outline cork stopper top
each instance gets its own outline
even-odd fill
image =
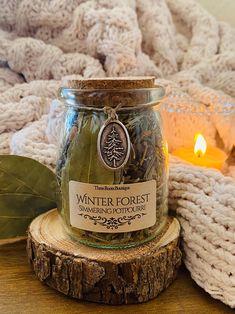
[[[92,78],[84,79],[76,76],[76,75],[68,76],[64,78],[62,83],[63,87],[67,88],[83,90],[88,90],[95,89],[93,90],[106,89],[122,89],[120,90],[130,89],[153,88],[154,84],[155,77],[143,77],[139,76],[135,77],[120,77],[96,78]]]
[[[155,77],[128,77],[106,78],[94,78],[84,79],[76,75],[71,75],[63,78],[62,87],[59,91],[59,97],[64,100],[67,105],[74,106],[82,108],[87,107],[101,108],[106,107],[111,107],[115,108],[121,104],[123,105],[121,110],[126,107],[136,107],[145,104],[156,104],[164,95],[164,91],[163,87],[154,85]]]

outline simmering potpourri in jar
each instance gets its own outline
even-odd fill
[[[61,203],[58,209],[67,233],[76,240],[86,245],[103,248],[126,248],[139,245],[152,239],[158,235],[165,223],[167,212],[167,180],[168,176],[167,161],[167,154],[163,134],[161,118],[157,107],[159,101],[164,95],[164,89],[159,86],[154,86],[154,77],[136,77],[132,78],[70,79],[60,90],[60,96],[64,101],[66,110],[61,132],[61,140],[56,172],[61,190]]]

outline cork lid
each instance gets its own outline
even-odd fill
[[[67,105],[81,107],[79,108],[87,107],[102,108],[106,106],[111,107],[116,107],[122,104],[122,110],[125,107],[136,107],[145,104],[155,104],[160,101],[164,95],[164,87],[154,85],[155,77],[145,77],[137,76],[139,77],[94,78],[84,79],[76,75],[71,75],[63,78],[62,86],[59,91],[59,97],[64,100]]]
[[[97,90],[102,89],[106,90],[111,89],[122,89],[120,90],[130,89],[153,88],[154,84],[155,77],[144,77],[140,76],[134,77],[118,77],[96,78],[89,78],[87,79],[81,78],[75,75],[70,76],[63,77],[62,86],[66,88],[84,90],[92,90],[90,89]]]

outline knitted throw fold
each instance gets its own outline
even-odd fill
[[[54,169],[55,165],[59,124],[63,109],[59,101],[55,100],[63,76],[75,74],[82,77],[126,76],[135,75],[154,75],[167,91],[167,97],[163,100],[169,104],[198,103],[209,108],[215,106],[223,108],[227,103],[235,107],[235,30],[226,23],[219,22],[202,8],[196,1],[189,0],[55,0],[2,0],[1,4],[0,17],[0,154],[16,154],[32,157]],[[183,247],[185,252],[185,263],[195,281],[215,298],[219,299],[230,306],[235,308],[235,184],[233,179],[224,176],[218,172],[172,162],[170,168],[169,193],[169,204],[175,209],[182,226]],[[221,119],[215,123],[207,122],[208,137],[213,138],[214,134],[218,133],[227,151],[231,151],[235,144],[235,128],[230,119]],[[172,129],[172,148],[180,143],[175,141],[176,124]],[[188,136],[188,123],[184,121],[185,125],[184,138]],[[230,176],[235,173],[231,166]],[[195,121],[195,126],[201,121]]]
[[[215,298],[220,300],[234,308],[235,304],[235,231],[235,181],[231,178],[225,177],[218,171],[183,165],[179,165],[172,163],[171,165],[169,185],[169,206],[174,209],[181,225],[183,239],[182,244],[185,254],[184,263],[190,272],[193,279],[203,288]]]

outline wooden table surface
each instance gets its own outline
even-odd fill
[[[125,312],[129,314],[135,313],[148,314],[170,313],[171,314],[177,313],[202,314],[207,313],[209,314],[234,313],[234,311],[222,303],[213,299],[199,287],[194,282],[186,269],[182,267],[176,280],[167,290],[162,293],[154,300],[147,303],[136,305],[112,306],[83,302],[71,299],[63,295],[44,285],[37,280],[27,261],[25,248],[26,242],[22,242],[0,246],[0,314],[26,313],[41,314],[52,314],[68,313],[87,314],[91,313],[98,314],[115,314]]]

